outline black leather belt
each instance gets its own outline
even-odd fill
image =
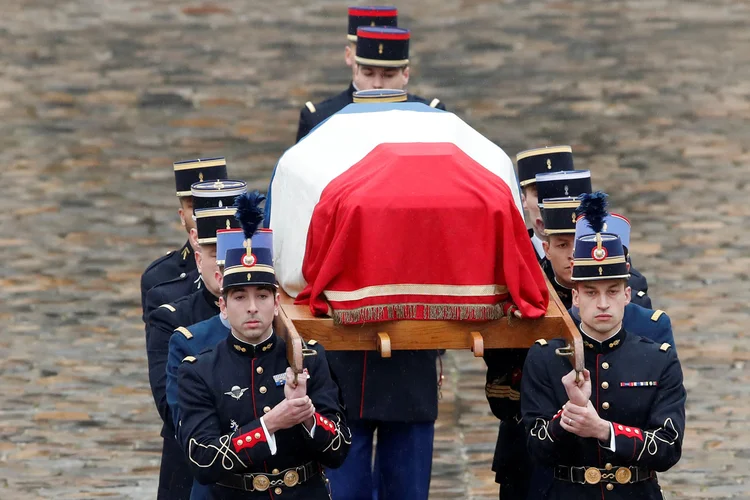
[[[656,475],[648,468],[634,466],[626,467],[609,465],[604,468],[591,467],[561,466],[556,466],[554,472],[555,479],[581,484],[593,484],[604,483],[627,484],[649,480]]]
[[[309,462],[301,466],[286,469],[276,474],[264,474],[260,473],[244,474],[233,474],[222,478],[222,480],[216,483],[217,485],[250,492],[257,491],[265,491],[272,487],[278,487],[285,486],[290,488],[296,486],[305,482],[319,473],[319,465],[315,462]]]

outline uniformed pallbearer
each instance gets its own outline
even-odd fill
[[[297,141],[309,133],[315,126],[353,102],[353,93],[357,91],[379,89],[388,89],[405,90],[408,84],[410,72],[409,61],[409,52],[410,30],[393,27],[359,27],[357,33],[356,55],[354,59],[352,86],[345,92],[314,106],[309,104],[302,110]],[[438,99],[427,100],[417,95],[407,94],[407,101],[421,102],[445,111],[443,103]]]
[[[388,6],[357,6],[348,8],[348,22],[347,43],[345,49],[345,62],[352,70],[352,81],[346,90],[318,104],[314,104],[310,101],[306,102],[300,113],[296,143],[305,136],[318,124],[347,105],[353,102],[352,97],[354,92],[361,89],[355,87],[354,79],[356,70],[355,60],[357,39],[357,29],[361,26],[387,26],[396,27],[398,20],[398,12],[396,7]]]
[[[684,432],[686,395],[680,364],[674,349],[667,343],[659,344],[624,329],[622,322],[625,307],[630,299],[626,261],[619,236],[602,231],[603,212],[589,207],[585,215],[595,234],[584,236],[576,240],[573,273],[573,303],[579,308],[581,317],[580,331],[584,341],[585,370],[578,382],[568,359],[556,355],[555,350],[566,346],[567,340],[537,341],[527,356],[522,379],[521,402],[523,421],[527,431],[528,447],[533,460],[553,468],[554,480],[548,492],[541,498],[560,499],[662,499],[656,472],[666,471],[679,461]]]
[[[148,266],[141,277],[141,298],[144,324],[147,320],[148,315],[154,308],[197,290],[199,283],[192,243],[189,238],[179,251],[171,251]],[[188,235],[195,226],[193,218],[193,199],[190,186],[197,182],[228,178],[225,158],[211,158],[177,162],[173,163],[176,187],[176,194],[179,198],[180,206],[178,213]],[[151,300],[146,299],[148,292],[158,286],[158,289],[153,291]]]
[[[324,349],[311,341],[309,345],[316,355],[304,357],[307,376],[301,374],[296,385],[287,361],[285,342],[273,332],[273,319],[278,314],[279,300],[270,250],[266,248],[253,248],[249,237],[246,248],[228,250],[225,261],[221,306],[231,327],[230,333],[214,347],[185,359],[179,370],[178,404],[180,411],[179,440],[187,455],[193,475],[202,483],[211,485],[209,499],[299,499],[312,500],[329,498],[322,466],[338,467],[344,459],[349,448],[350,437],[343,410],[338,399],[338,388],[331,377]]]
[[[149,315],[146,330],[146,343],[149,368],[149,380],[153,396],[163,424],[161,435],[164,439],[161,466],[159,491],[164,493],[166,499],[188,498],[192,481],[182,453],[174,438],[175,431],[166,393],[166,382],[169,341],[173,333],[186,335],[184,328],[217,315],[219,311],[220,288],[216,276],[216,229],[240,226],[234,215],[236,209],[233,204],[236,197],[246,191],[246,182],[226,180],[197,183],[192,186],[193,198],[198,208],[195,212],[196,216],[197,242],[196,256],[204,285],[200,290],[157,308]]]

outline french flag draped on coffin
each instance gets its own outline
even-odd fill
[[[403,319],[487,321],[503,316],[512,304],[518,307],[525,318],[543,317],[550,298],[521,214],[518,186],[511,161],[501,149],[451,113],[436,110],[422,103],[410,103],[351,104],[318,126],[306,138],[286,152],[278,162],[270,188],[269,218],[274,234],[275,266],[280,286],[317,315],[331,315],[338,324],[352,324]]]

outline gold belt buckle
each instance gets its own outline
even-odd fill
[[[588,484],[598,484],[601,480],[601,472],[598,468],[592,467],[588,467],[585,472],[585,482]]]
[[[616,481],[620,484],[627,484],[631,481],[632,473],[630,469],[626,467],[621,467],[616,470],[615,477]]]
[[[270,486],[270,481],[268,477],[264,475],[258,475],[253,478],[253,486],[255,490],[260,491],[266,491]]]
[[[299,483],[299,476],[298,472],[294,470],[290,470],[285,473],[283,479],[285,486],[289,487],[293,487]]]

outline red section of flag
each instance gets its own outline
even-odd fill
[[[547,289],[522,217],[516,206],[510,189],[501,178],[475,162],[456,146],[448,143],[380,144],[358,163],[328,184],[312,215],[302,272],[309,285],[297,296],[297,304],[309,304],[313,314],[327,315],[329,302],[338,321],[351,324],[401,319],[443,319],[488,320],[509,298],[517,305],[525,318],[539,318],[545,314],[549,298]],[[503,293],[471,293],[489,288]]]

